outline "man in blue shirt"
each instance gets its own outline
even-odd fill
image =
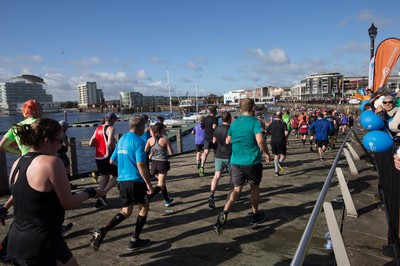
[[[318,116],[318,120],[311,124],[309,128],[310,131],[314,131],[316,136],[316,140],[315,141],[317,145],[318,149],[318,153],[321,161],[325,160],[324,156],[324,152],[325,152],[328,146],[329,141],[329,133],[334,131],[334,128],[331,122],[323,118],[323,114],[319,112]]]
[[[135,230],[134,234],[129,243],[128,250],[133,250],[147,246],[152,242],[147,239],[140,239],[139,237],[147,218],[149,207],[149,202],[147,196],[153,189],[150,181],[148,169],[146,164],[147,158],[145,151],[145,142],[139,137],[143,135],[145,128],[145,119],[141,116],[135,115],[129,120],[130,131],[123,136],[118,142],[116,147],[110,159],[110,163],[114,164],[118,166],[118,188],[120,192],[120,197],[123,202],[123,207],[121,211],[115,215],[109,223],[105,227],[99,228],[94,230],[90,245],[95,251],[97,251],[107,232],[113,228],[131,215],[133,210],[133,205],[138,205],[139,211],[137,218]]]

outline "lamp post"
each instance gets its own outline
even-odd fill
[[[376,37],[377,33],[377,29],[374,25],[373,22],[368,30],[368,32],[370,39],[370,61],[374,56],[374,41]]]

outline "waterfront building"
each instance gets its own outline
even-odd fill
[[[120,95],[120,101],[121,107],[133,108],[134,107],[143,106],[143,95],[139,92],[130,92],[123,90],[119,93]]]
[[[43,88],[43,84],[46,84],[42,78],[36,76],[30,75],[21,75],[10,79],[4,83],[0,83],[0,113],[7,114],[19,113],[24,102],[30,99],[34,99],[38,100],[41,104],[44,111],[59,110],[60,106],[60,102],[53,102],[53,95],[47,94],[45,89]]]
[[[94,105],[98,105],[102,103],[104,98],[103,92],[101,89],[97,89],[97,85],[96,82],[85,82],[87,83],[77,85],[78,97],[78,107],[81,108],[86,108]]]

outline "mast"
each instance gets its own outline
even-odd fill
[[[198,85],[196,81],[195,85],[196,83],[196,111],[198,114]]]
[[[169,70],[167,67],[167,81],[169,92],[169,96],[170,112],[172,116],[172,99],[171,92],[170,79]]]

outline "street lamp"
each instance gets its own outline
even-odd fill
[[[377,33],[377,29],[372,22],[370,29],[369,27],[368,32],[370,39],[370,61],[374,56],[374,41],[376,37]]]

